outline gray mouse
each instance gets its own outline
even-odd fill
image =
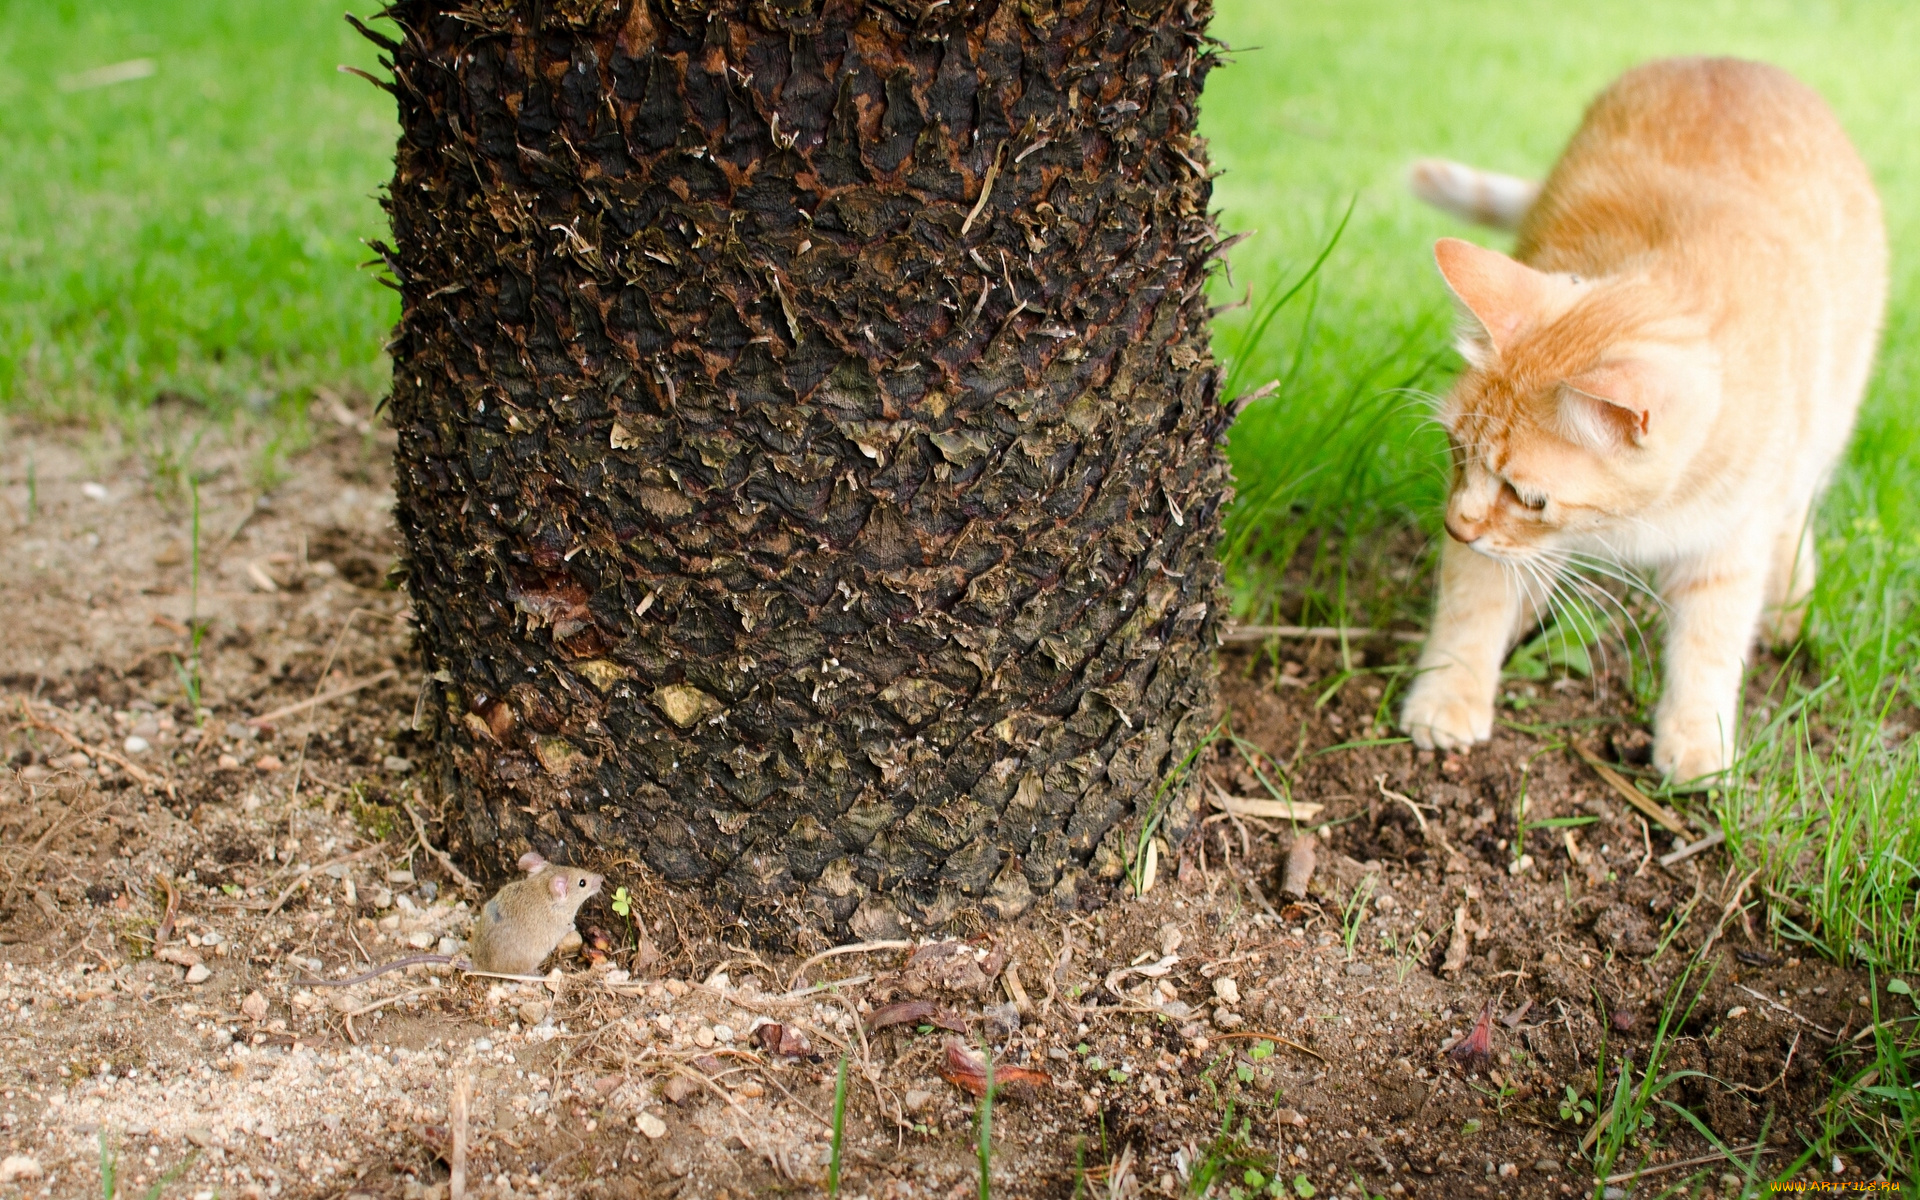
[[[410,965],[448,963],[488,974],[533,975],[572,927],[581,904],[600,891],[604,876],[576,868],[564,868],[549,863],[537,852],[528,852],[517,861],[521,869],[529,876],[505,885],[483,905],[475,918],[467,956],[415,955],[390,962],[363,974],[345,980],[299,980],[304,986],[350,986]]]
[[[603,876],[575,868],[565,868],[549,864],[537,852],[528,852],[517,863],[529,876],[504,886],[480,908],[469,942],[470,956],[476,969],[499,974],[533,974],[573,926],[581,904],[601,890]]]

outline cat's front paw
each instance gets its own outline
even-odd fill
[[[1652,760],[1654,768],[1676,783],[1683,783],[1719,773],[1728,766],[1729,748],[1718,722],[1676,722],[1657,729]]]
[[[1400,724],[1421,750],[1457,750],[1490,739],[1494,712],[1491,698],[1479,696],[1462,670],[1437,670],[1424,675],[1414,684],[1403,709]]]

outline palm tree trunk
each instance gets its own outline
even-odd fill
[[[868,934],[1015,915],[1046,893],[1067,906],[1097,901],[1161,782],[1213,719],[1219,571],[1212,554],[1229,477],[1218,443],[1230,418],[1208,350],[1204,281],[1218,243],[1194,115],[1211,56],[1207,0],[473,0],[463,5],[402,0],[388,11],[403,33],[387,44],[403,126],[388,204],[404,313],[393,343],[399,504],[444,797],[460,853],[498,871],[529,847],[558,860],[638,861],[767,927],[803,911],[819,927]],[[1166,828],[1177,837],[1193,807],[1176,795]]]

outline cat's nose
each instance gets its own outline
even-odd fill
[[[1485,534],[1485,521],[1471,521],[1449,510],[1444,519],[1444,525],[1449,536],[1460,543],[1469,545]]]

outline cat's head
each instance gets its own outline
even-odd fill
[[[1453,238],[1436,245],[1436,262],[1464,311],[1458,346],[1468,365],[1437,414],[1451,441],[1454,470],[1445,523],[1450,536],[1494,558],[1519,561],[1548,550],[1565,535],[1601,533],[1616,525],[1629,525],[1673,492],[1719,405],[1720,365],[1701,321],[1679,312],[1654,280],[1631,274],[1597,279],[1538,270],[1504,255]]]

